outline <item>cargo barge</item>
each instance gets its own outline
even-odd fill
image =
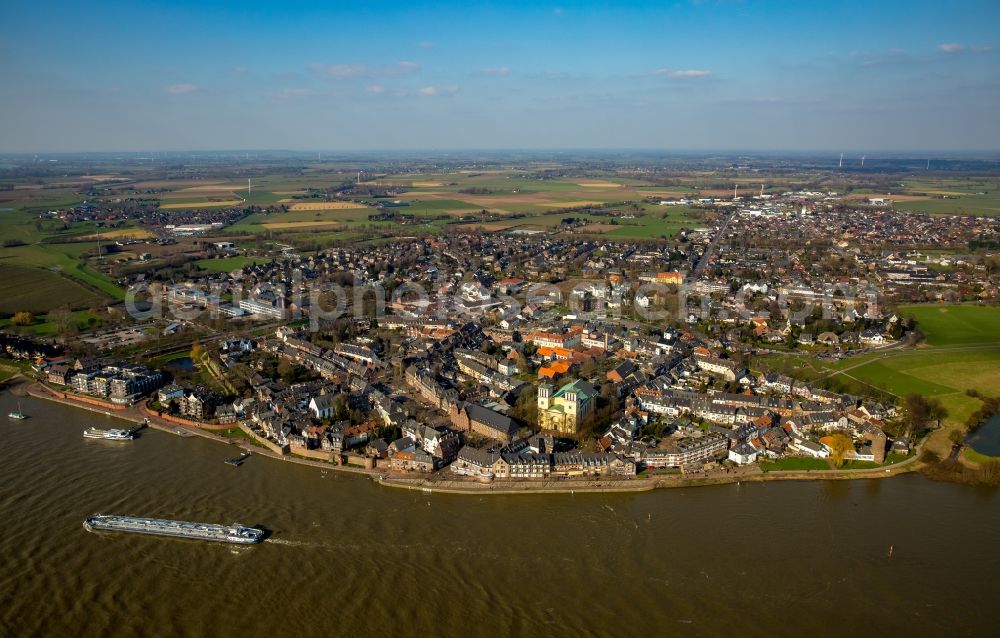
[[[256,544],[264,540],[265,532],[260,529],[243,526],[237,523],[225,525],[159,519],[97,514],[86,518],[82,526],[88,531],[116,531],[165,536],[241,544]]]

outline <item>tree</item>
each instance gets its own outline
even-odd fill
[[[49,321],[57,326],[58,331],[61,335],[74,334],[78,329],[76,321],[68,308],[65,307],[52,310],[47,317]]]
[[[333,401],[333,406],[334,418],[338,420],[342,420],[350,416],[350,411],[348,403],[347,394],[341,393],[336,395]]]
[[[947,415],[947,411],[937,399],[925,397],[918,394],[910,394],[903,401],[904,415],[904,423],[906,427],[907,436],[911,436],[915,433],[920,432],[930,421],[943,419]]]
[[[21,312],[17,312],[12,316],[11,322],[15,325],[25,326],[34,323],[34,317],[30,312],[22,311]]]
[[[199,342],[195,341],[192,346],[190,354],[191,359],[196,363],[200,361],[203,356],[205,352],[204,346]]]
[[[836,433],[829,437],[825,442],[831,450],[831,455],[836,467],[841,467],[845,460],[847,454],[854,451],[854,444],[850,437],[842,433]]]
[[[277,365],[277,374],[287,383],[291,384],[294,380],[295,373],[293,363],[289,360],[283,357],[281,357]]]
[[[963,442],[965,435],[964,431],[960,429],[954,429],[949,432],[949,439],[953,445],[959,445]]]
[[[538,409],[536,393],[529,390],[524,390],[519,395],[511,411],[511,416],[523,422],[534,424],[538,424]]]

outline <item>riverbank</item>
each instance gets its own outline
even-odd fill
[[[483,483],[456,479],[386,476],[380,475],[374,478],[378,484],[389,487],[427,492],[474,495],[495,494],[501,495],[520,494],[554,494],[640,492],[662,489],[683,488],[735,484],[747,482],[794,481],[837,481],[867,479],[883,479],[917,471],[917,454],[894,465],[882,468],[862,469],[799,471],[792,470],[764,472],[757,468],[750,468],[746,471],[735,471],[724,474],[707,474],[699,476],[654,476],[643,478],[611,480],[607,479],[555,479],[543,481],[526,480]]]
[[[25,392],[32,397],[135,422],[145,421],[150,428],[182,436],[198,436],[205,439],[251,451],[255,455],[293,463],[353,474],[377,475],[376,471],[341,465],[289,455],[280,454],[269,449],[258,445],[253,441],[228,438],[194,425],[189,425],[176,421],[170,421],[158,416],[152,411],[147,409],[143,402],[115,411],[78,400],[41,383],[26,384]]]
[[[195,436],[252,451],[255,455],[322,469],[367,476],[381,486],[427,492],[476,495],[493,494],[554,494],[640,492],[662,489],[732,484],[746,482],[875,479],[887,478],[917,470],[920,447],[906,460],[884,468],[803,471],[785,470],[765,472],[756,467],[739,469],[722,474],[711,473],[698,476],[654,476],[629,479],[555,479],[543,481],[506,481],[485,483],[446,477],[442,474],[423,477],[391,475],[384,471],[342,465],[279,453],[251,442],[243,443],[194,426],[167,421],[139,404],[115,410],[71,398],[66,394],[38,382],[26,384],[25,392],[33,397],[136,422],[145,420],[149,427],[181,436]]]

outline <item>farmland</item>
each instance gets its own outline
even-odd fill
[[[367,207],[363,204],[352,202],[300,202],[300,203],[291,203],[290,210],[295,211],[314,211],[337,210],[364,209]],[[281,200],[281,203],[287,203],[295,200],[286,200]]]
[[[28,311],[34,313],[44,313],[58,307],[85,307],[101,301],[102,297],[68,278],[48,270],[2,262],[3,276],[0,280],[0,314],[10,314],[20,311]]]
[[[332,162],[305,162],[292,171],[271,170],[241,157],[240,171],[252,176],[249,190],[245,180],[215,169],[167,178],[162,167],[142,166],[120,175],[109,165],[84,176],[15,182],[12,190],[1,192],[0,241],[8,242],[0,257],[22,266],[41,268],[83,284],[84,289],[104,299],[121,298],[124,292],[112,283],[116,267],[138,257],[127,249],[97,256],[97,243],[126,239],[147,239],[159,232],[130,219],[111,227],[91,221],[64,222],[43,213],[83,202],[97,188],[114,197],[136,197],[157,203],[166,214],[247,204],[284,207],[276,212],[256,212],[212,235],[258,248],[273,240],[309,251],[350,241],[382,241],[391,236],[421,236],[454,230],[480,232],[540,231],[634,241],[674,238],[683,229],[709,226],[717,215],[707,206],[657,206],[660,199],[730,196],[731,190],[712,171],[686,171],[647,179],[637,173],[613,169],[575,171],[555,161],[515,167],[370,173],[357,185],[357,172]],[[896,206],[977,206],[988,214],[999,191],[995,178],[933,176],[896,182],[882,194],[897,198]],[[946,319],[964,326],[961,332],[944,338],[940,330],[930,330],[929,345],[993,342],[994,324],[974,318],[974,309]],[[753,191],[764,181],[765,192],[776,193],[806,185],[815,175],[794,172],[771,177],[736,176],[725,181]],[[880,360],[856,372],[857,379],[894,384],[899,373]],[[909,375],[905,387],[940,394],[952,385]],[[866,184],[850,197],[878,196],[881,189]],[[345,198],[331,197],[332,192],[351,186],[360,187]],[[151,249],[155,264],[176,251]],[[934,325],[932,311],[922,310],[921,324]],[[392,189],[389,193],[369,194],[363,186]],[[227,263],[198,262],[205,268],[229,268]],[[379,207],[382,202],[399,201],[399,207]]]
[[[221,207],[234,206],[242,203],[242,200],[224,199],[226,200],[197,200],[185,202],[160,203],[160,209],[190,209],[216,207]]]
[[[994,216],[1000,215],[1000,182],[985,178],[937,178],[939,179],[907,180],[902,182],[902,195],[889,195],[897,200],[894,205],[895,209],[939,215],[948,214]]]

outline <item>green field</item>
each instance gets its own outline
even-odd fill
[[[48,270],[17,265],[7,260],[0,260],[0,269],[2,273],[0,280],[0,314],[12,314],[19,311],[25,311],[41,314],[60,307],[80,308],[100,303],[103,297],[66,277]]]
[[[969,344],[1000,343],[1000,307],[990,306],[956,305],[915,305],[898,307],[898,314],[902,317],[914,317],[927,338],[927,343],[935,346]]]
[[[94,269],[81,259],[82,253],[96,248],[97,242],[77,242],[60,244],[34,244],[12,248],[0,249],[0,264],[9,264],[28,265],[58,271],[91,287],[110,297],[120,299],[124,298],[124,291],[110,281],[108,277]],[[52,300],[56,307],[63,305],[57,300]]]
[[[966,196],[951,196],[945,199],[930,199],[895,203],[893,207],[898,210],[926,213],[936,215],[961,215],[994,216],[1000,215],[1000,197],[993,195],[970,195]]]
[[[847,372],[852,376],[901,397],[914,393],[937,397],[948,411],[947,420],[954,424],[962,424],[982,404],[979,400],[967,395],[965,390],[974,389],[986,395],[995,395],[1000,389],[1000,349],[965,350],[951,351],[946,347],[938,348],[932,347],[915,351],[901,352],[864,365]],[[842,361],[837,367],[845,367]]]
[[[993,178],[983,177],[950,177],[946,178],[932,178],[913,180],[907,180],[902,183],[903,192],[913,195],[926,196],[930,199],[894,203],[894,209],[932,214],[947,214],[993,216],[1000,215],[1000,183]]]
[[[645,238],[672,237],[685,228],[691,228],[701,224],[691,216],[691,209],[683,207],[653,207],[651,211],[633,220],[619,220],[618,227],[605,233],[608,237],[637,238]]]
[[[271,261],[265,258],[255,257],[238,256],[234,257],[211,259],[204,259],[194,262],[200,268],[212,272],[224,272],[228,273],[254,263],[262,264]]]
[[[0,319],[0,329],[9,330],[16,332],[33,334],[39,336],[53,337],[59,335],[60,327],[49,319],[47,315],[35,316],[35,322],[27,326],[14,326],[9,319]],[[70,313],[79,330],[100,325],[100,318],[88,310],[81,310]]]
[[[20,242],[24,245],[0,247],[0,266],[5,268],[10,265],[31,266],[57,272],[76,280],[93,289],[96,295],[120,299],[124,297],[124,291],[114,285],[110,279],[87,264],[81,257],[84,252],[94,249],[98,245],[96,241],[78,241],[78,239],[110,230],[89,222],[66,225],[58,219],[39,219],[32,213],[25,210],[0,212],[0,242]],[[43,304],[34,306],[42,311],[66,305],[58,296],[54,296]],[[57,294],[67,294],[71,306],[82,304],[75,293],[56,288]],[[50,200],[51,205],[39,207],[43,210],[60,205],[60,200]],[[66,205],[80,201],[72,200],[61,204]],[[125,225],[114,231],[127,229],[130,225]],[[8,302],[0,302],[6,307]]]

